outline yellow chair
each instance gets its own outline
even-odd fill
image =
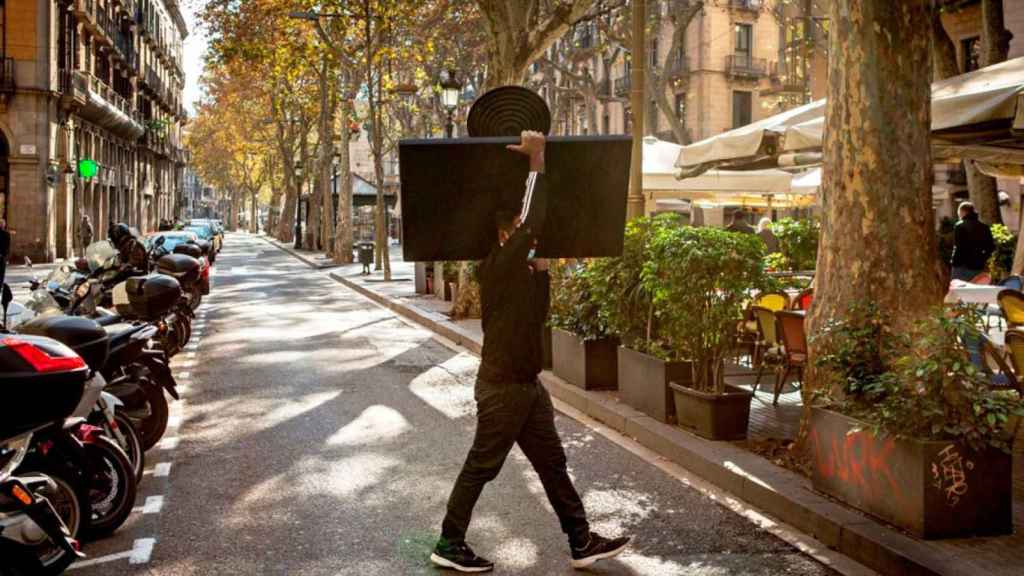
[[[1017,290],[1009,289],[1004,289],[998,293],[997,298],[1000,308],[1009,328],[1013,328],[1019,326],[1024,326],[1024,293]]]
[[[758,296],[754,301],[753,306],[765,308],[774,312],[784,310],[789,307],[789,299],[787,295],[782,293],[768,293]]]
[[[1005,347],[1014,376],[1019,376],[1024,374],[1024,331],[1011,329],[1005,333]]]
[[[759,339],[757,343],[757,352],[754,357],[758,360],[756,378],[753,388],[754,393],[758,388],[766,365],[771,365],[775,372],[775,388],[778,389],[778,380],[780,376],[780,370],[785,360],[784,349],[778,335],[778,328],[775,311],[761,306],[753,306],[752,312],[756,320],[759,331]]]

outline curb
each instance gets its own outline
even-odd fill
[[[263,234],[257,235],[257,237],[262,239],[268,243],[288,253],[312,268],[319,270],[333,268],[340,266],[339,264],[332,263],[319,263],[298,252],[293,249],[270,238]]]
[[[712,442],[656,420],[608,396],[586,391],[570,384],[548,371],[543,371],[539,378],[554,397],[693,473],[737,498],[816,539],[826,546],[882,574],[916,576],[974,576],[978,571],[957,565],[952,552],[936,549],[814,492],[809,479],[773,464],[761,457],[726,442]],[[418,308],[381,294],[359,283],[331,271],[329,277],[394,312],[415,322],[477,355],[481,354],[481,344],[474,335],[450,322],[447,316]]]

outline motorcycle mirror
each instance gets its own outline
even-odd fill
[[[156,239],[155,244],[157,246],[162,246],[165,242],[166,241],[166,237],[165,236],[161,236]]]

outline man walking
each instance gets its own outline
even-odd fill
[[[954,248],[951,261],[952,269],[952,279],[965,281],[969,281],[977,276],[987,268],[988,259],[995,250],[995,245],[989,225],[981,222],[972,203],[964,202],[959,205],[958,212],[960,219],[955,226],[954,233]]]
[[[89,216],[83,213],[80,225],[80,237],[82,245],[82,254],[84,255],[86,250],[93,240],[94,232]]]
[[[549,279],[546,260],[530,258],[545,221],[547,200],[543,183],[545,138],[540,132],[523,131],[520,144],[508,146],[509,150],[528,156],[530,169],[520,213],[497,215],[498,243],[478,268],[482,303],[483,351],[475,389],[477,408],[477,428],[472,446],[450,496],[439,542],[430,558],[435,565],[463,572],[491,571],[494,563],[476,555],[464,541],[473,510],[484,486],[498,475],[512,446],[518,444],[538,474],[550,502],[569,541],[573,567],[580,569],[623,552],[630,538],[607,539],[590,531],[581,500],[568,474],[565,454],[554,423],[554,414],[550,396],[537,378],[542,366],[541,333],[549,307]]]

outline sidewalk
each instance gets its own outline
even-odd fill
[[[819,540],[823,544],[883,574],[962,576],[1024,574],[1024,534],[1021,530],[1024,501],[1020,462],[1016,465],[1014,516],[1017,533],[1006,537],[929,541],[918,540],[812,490],[809,479],[776,465],[734,443],[707,441],[674,426],[663,424],[618,401],[615,393],[586,391],[568,384],[547,371],[540,377],[553,396],[636,441],[753,506]],[[405,279],[385,284],[379,273],[362,277],[359,264],[337,267],[328,273],[332,278],[479,355],[483,334],[478,320],[452,321],[446,313],[451,303],[440,302],[432,296],[415,294],[412,279],[415,265],[395,260],[392,254],[392,277]],[[784,395],[780,411],[771,408],[769,401],[752,403],[751,438],[777,434],[780,429],[792,431],[791,415],[800,413]]]

